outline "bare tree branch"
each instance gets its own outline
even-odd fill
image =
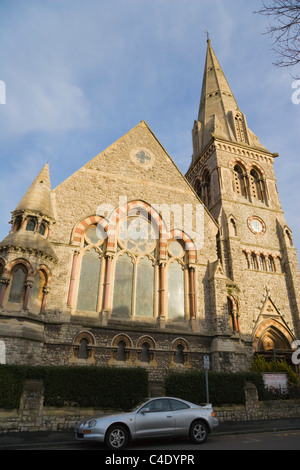
[[[263,0],[262,3],[263,7],[259,11],[255,12],[269,17],[271,21],[267,30],[267,33],[274,37],[273,50],[278,55],[278,59],[274,65],[281,67],[286,67],[295,66],[300,63],[300,0],[273,0],[273,2],[268,4]]]

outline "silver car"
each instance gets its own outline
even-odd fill
[[[210,432],[219,425],[211,404],[197,405],[181,399],[170,397],[157,397],[159,398],[148,399],[139,404],[129,412],[110,415],[96,416],[78,423],[75,428],[75,433],[76,439],[83,441],[94,441],[103,442],[108,449],[117,450],[123,449],[132,440],[143,438],[164,437],[189,437],[192,442],[198,444],[205,442]]]

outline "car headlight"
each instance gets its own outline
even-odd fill
[[[92,427],[96,426],[97,422],[96,420],[92,420],[88,422],[88,427],[92,428]]]

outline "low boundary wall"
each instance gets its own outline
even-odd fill
[[[73,429],[75,424],[82,419],[90,417],[96,414],[108,414],[110,410],[101,410],[93,408],[81,408],[76,402],[65,402],[64,407],[58,408],[44,406],[43,383],[38,381],[28,381],[25,385],[24,390],[21,397],[19,409],[9,410],[0,409],[0,433],[28,431],[56,431]],[[246,384],[245,391],[245,405],[231,405],[213,408],[220,422],[267,420],[285,418],[291,418],[300,417],[300,400],[279,400],[264,402],[259,401],[256,387],[252,384]]]

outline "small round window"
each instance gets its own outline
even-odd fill
[[[147,149],[143,148],[139,148],[132,151],[130,155],[133,162],[142,168],[146,169],[152,166],[154,162],[154,155]]]
[[[181,243],[177,240],[171,240],[169,243],[168,247],[170,255],[175,257],[178,258],[182,258],[184,254],[184,249]]]
[[[103,243],[104,239],[104,232],[101,226],[97,226],[93,225],[88,228],[85,235],[86,237],[86,239],[89,244],[98,245]]]

